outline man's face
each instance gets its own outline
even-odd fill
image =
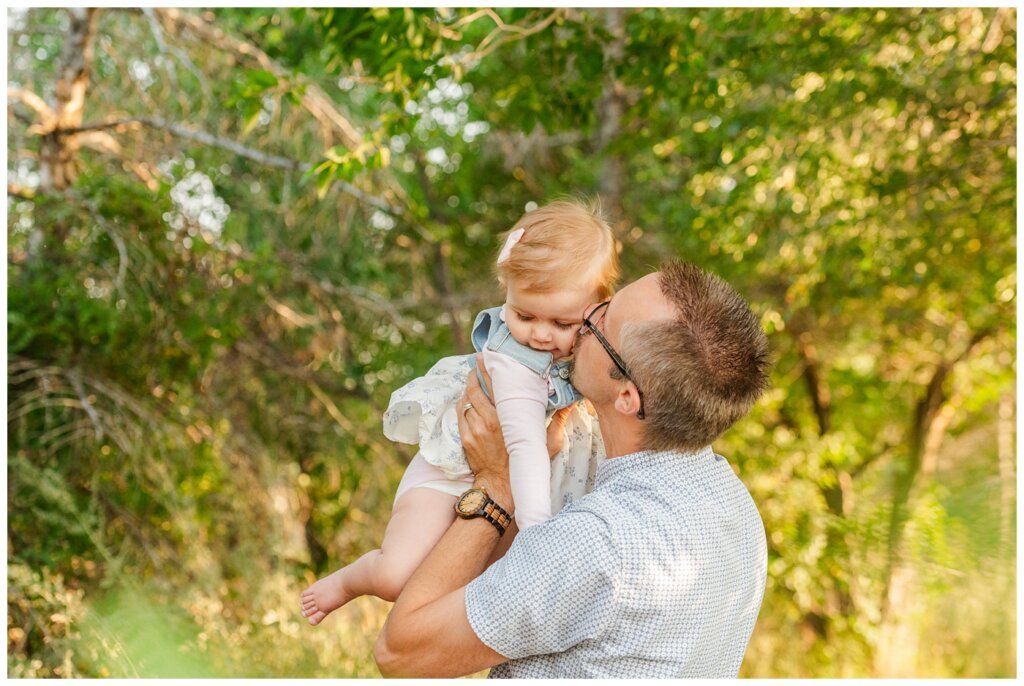
[[[676,316],[674,307],[661,292],[657,273],[652,273],[625,287],[614,296],[609,305],[602,309],[592,321],[613,348],[622,356],[621,332],[626,323],[668,320]],[[595,336],[587,334],[581,330],[577,339],[571,381],[584,396],[597,406],[612,400],[621,381],[610,378],[610,370],[614,368],[614,363]],[[586,308],[586,315],[590,315],[597,306],[596,302]]]

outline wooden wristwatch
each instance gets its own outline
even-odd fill
[[[467,519],[482,517],[492,524],[502,537],[513,518],[504,509],[491,499],[483,488],[471,488],[463,493],[456,502],[454,508],[456,513],[460,518]]]

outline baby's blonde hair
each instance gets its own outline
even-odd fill
[[[617,243],[607,222],[602,215],[599,201],[557,200],[527,213],[502,236],[502,246],[513,231],[522,228],[524,232],[521,239],[511,249],[508,259],[496,265],[497,278],[504,288],[512,281],[531,291],[546,293],[560,289],[571,283],[594,288],[600,301],[610,298],[620,274]]]

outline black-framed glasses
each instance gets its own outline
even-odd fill
[[[637,419],[645,419],[643,394],[635,380],[631,375],[625,363],[621,357],[607,340],[596,326],[591,319],[596,313],[605,308],[610,304],[610,300],[598,305],[591,311],[589,315],[583,318],[583,327],[581,331],[581,335],[585,335],[587,331],[593,333],[596,338],[605,350],[618,369],[628,380],[632,382],[637,389],[640,402],[640,408],[636,415]]]

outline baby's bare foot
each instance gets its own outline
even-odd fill
[[[344,567],[312,584],[301,594],[301,603],[302,613],[311,625],[317,625],[331,612],[353,599],[344,586],[343,577]]]

